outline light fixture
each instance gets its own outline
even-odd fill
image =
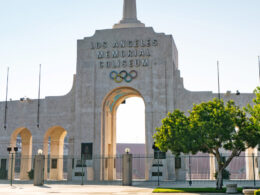
[[[230,97],[231,93],[231,92],[232,91],[228,90],[225,95],[226,97]]]
[[[10,153],[12,149],[11,147],[7,147],[7,151]]]
[[[38,149],[37,153],[39,154],[37,155],[42,155],[43,154],[43,150],[42,149]]]
[[[125,153],[128,154],[129,154],[131,150],[129,149],[131,148],[125,148]]]
[[[14,147],[14,151],[17,152],[18,151],[18,147]]]
[[[237,126],[235,126],[235,131],[238,132],[239,131],[239,127]]]

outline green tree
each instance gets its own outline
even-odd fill
[[[223,185],[223,179],[222,174],[225,169],[230,163],[235,156],[239,156],[241,152],[246,150],[249,147],[255,147],[260,137],[259,132],[251,124],[248,117],[246,115],[245,111],[241,110],[233,101],[230,101],[225,105],[223,101],[215,98],[211,101],[193,106],[193,110],[189,111],[189,116],[187,116],[182,112],[176,109],[173,113],[169,113],[167,117],[162,120],[162,126],[156,129],[154,137],[156,145],[160,150],[165,151],[169,150],[174,154],[179,156],[181,152],[186,154],[190,153],[195,154],[200,151],[205,153],[209,153],[214,155],[217,161],[217,189],[221,189]],[[231,152],[230,156],[224,161],[219,150],[223,148]]]
[[[260,131],[260,87],[257,87],[254,91],[254,92],[256,96],[255,100],[254,98],[253,101],[253,105],[251,105],[249,104],[245,109],[250,116],[250,120],[251,124],[255,130],[256,130]]]

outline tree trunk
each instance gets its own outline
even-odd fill
[[[217,177],[217,181],[216,186],[218,190],[222,189],[223,183],[223,169],[219,169],[218,172]]]

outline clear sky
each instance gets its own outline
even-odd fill
[[[143,100],[140,98],[134,97],[126,99],[126,104],[122,104],[118,107],[117,114],[117,124],[116,129],[117,127],[116,135],[117,139],[117,143],[145,143],[145,116],[144,111],[145,113],[145,108]]]
[[[16,99],[25,96],[32,98],[37,98],[38,82],[38,66],[42,63],[42,98],[49,96],[64,95],[71,89],[73,76],[76,69],[76,40],[93,35],[96,29],[105,29],[110,28],[122,18],[122,10],[123,0],[37,0],[0,0],[0,100],[4,100],[5,96],[6,68],[10,66],[9,98]],[[231,91],[252,92],[258,83],[258,64],[257,57],[260,53],[260,0],[254,0],[137,0],[138,18],[148,26],[152,26],[156,32],[163,32],[167,34],[172,34],[179,52],[179,68],[184,79],[184,87],[192,91],[212,91],[217,92],[217,84],[216,61],[220,60],[220,74],[221,92]]]

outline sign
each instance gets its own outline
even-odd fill
[[[156,144],[153,144],[153,147],[152,147],[154,151],[154,159],[166,159],[166,152],[163,152],[159,150],[159,148],[154,145]]]
[[[81,154],[83,159],[86,160],[92,160],[93,148],[93,143],[81,143]]]
[[[111,42],[107,41],[91,42],[90,44],[90,48],[94,53],[95,58],[98,62],[98,67],[102,69],[106,68],[109,69],[124,68],[128,67],[132,68],[139,67],[147,67],[150,63],[150,59],[152,55],[152,48],[156,48],[159,44],[157,39],[147,39],[143,40],[122,40]]]

